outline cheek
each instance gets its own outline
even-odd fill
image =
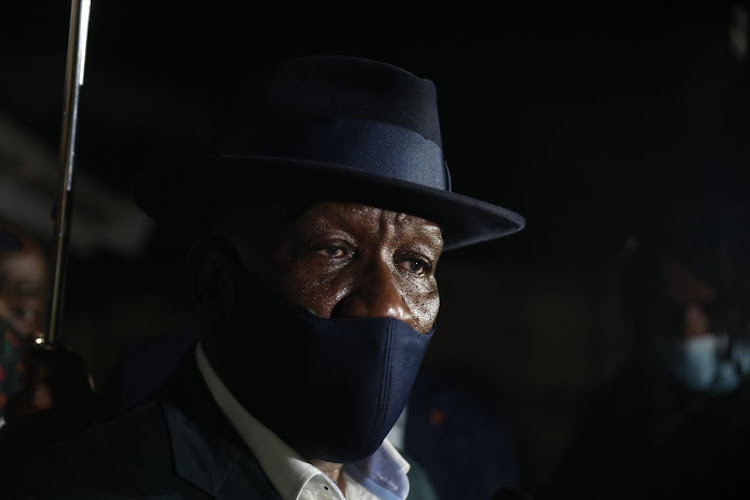
[[[12,298],[9,300],[0,300],[0,317],[3,317],[19,333],[25,336],[30,334],[41,328],[41,324],[43,311],[43,304],[41,300],[33,299],[25,299],[21,300]]]
[[[408,295],[406,301],[412,315],[412,319],[411,326],[418,332],[423,334],[429,332],[435,323],[439,311],[440,303],[439,293],[436,290],[428,293],[423,293],[415,295]]]
[[[347,280],[345,276],[338,275],[334,276],[321,273],[313,269],[298,267],[292,267],[285,272],[282,281],[282,294],[288,299],[297,304],[304,306],[320,317],[330,317],[334,308],[346,295],[351,287],[351,280]]]

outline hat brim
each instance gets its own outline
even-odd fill
[[[371,174],[340,165],[287,158],[255,156],[198,159],[185,164],[166,166],[147,170],[137,178],[133,187],[136,204],[155,220],[189,226],[200,224],[207,219],[220,204],[234,198],[249,199],[254,195],[266,196],[273,194],[360,203],[419,216],[437,224],[443,229],[444,251],[452,250],[506,236],[521,230],[525,225],[525,219],[521,215],[502,207],[456,193]]]

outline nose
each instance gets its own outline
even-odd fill
[[[397,282],[398,278],[385,260],[379,259],[363,267],[360,273],[355,277],[351,290],[334,308],[331,314],[332,317],[371,318],[381,318],[385,317],[397,319],[410,323],[413,318],[410,309],[406,304]]]

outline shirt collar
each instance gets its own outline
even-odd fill
[[[195,352],[198,368],[217,404],[255,455],[269,479],[284,500],[295,500],[302,489],[312,478],[321,473],[318,469],[304,460],[279,438],[243,408],[228,390],[209,363],[199,342]]]
[[[409,490],[409,483],[406,475],[410,468],[409,463],[401,456],[393,445],[386,439],[378,450],[370,456],[360,461],[344,465],[343,470],[353,479],[382,500],[402,500],[407,497]]]
[[[227,417],[253,453],[271,482],[284,500],[296,500],[303,489],[312,481],[318,482],[325,481],[344,499],[333,481],[316,467],[306,461],[269,429],[251,415],[234,397],[225,386],[208,361],[199,341],[195,353],[198,368],[218,406]],[[371,456],[361,461],[344,465],[343,470],[349,477],[380,498],[390,500],[404,500],[410,490],[406,474],[410,468],[409,463],[402,457],[391,443],[386,439],[381,447]]]

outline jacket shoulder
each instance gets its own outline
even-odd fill
[[[150,487],[156,487],[167,478],[173,476],[169,437],[162,408],[158,403],[148,403],[111,420],[100,424],[41,450],[2,473],[2,482],[5,490],[15,492],[9,498],[52,498],[92,494],[108,496],[129,495],[144,491]]]

